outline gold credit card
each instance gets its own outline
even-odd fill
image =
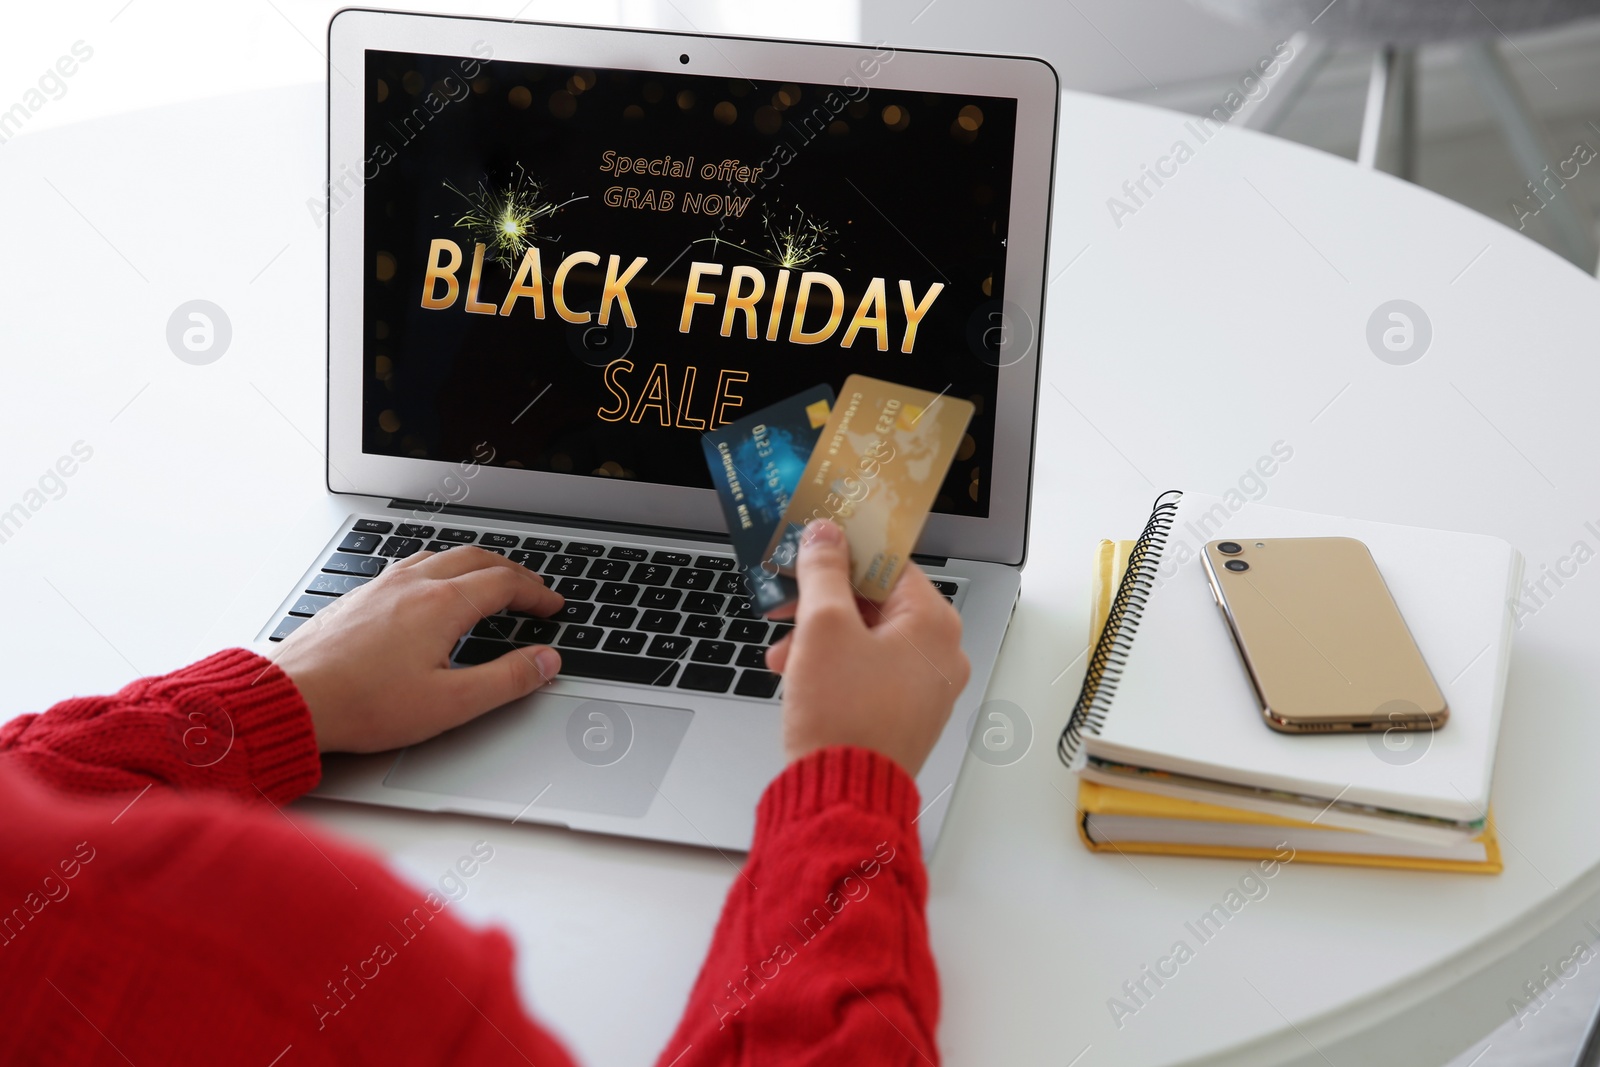
[[[859,594],[876,603],[886,599],[911,553],[975,410],[969,401],[853,374],[845,381],[768,548],[768,558],[782,573],[791,574],[803,525],[816,519],[831,519],[843,528],[850,548],[853,584]]]

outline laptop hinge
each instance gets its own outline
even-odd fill
[[[423,502],[396,498],[390,501],[390,508],[409,510],[420,520],[443,515],[558,526],[613,532],[618,534],[664,536],[679,539],[729,543],[728,535],[720,532],[592,519],[572,516]]]
[[[388,502],[391,508],[410,511],[419,519],[443,515],[601,530],[621,534],[663,536],[678,539],[730,543],[726,534],[690,529],[587,519],[550,514],[421,502],[396,498]],[[922,565],[938,567],[947,565],[948,557],[914,553],[912,559]]]

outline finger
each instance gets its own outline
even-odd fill
[[[884,620],[887,601],[883,604],[878,604],[858,594],[856,600],[857,609],[868,629],[877,627]]]
[[[556,677],[561,666],[559,654],[547,646],[529,646],[516,649],[484,664],[444,671],[442,680],[452,697],[443,703],[454,715],[455,721],[449,725],[458,725],[494,708],[532,693]]]
[[[410,569],[429,559],[441,554],[436,552],[420,550],[388,565],[382,574],[386,574],[405,569]]]
[[[797,625],[805,627],[811,619],[827,618],[835,625],[862,626],[855,604],[856,597],[849,576],[849,548],[841,529],[829,520],[816,520],[807,525],[803,534],[796,569],[799,597],[795,618]]]
[[[767,669],[775,673],[781,674],[785,669],[790,652],[793,633],[792,631],[768,647],[765,658]]]
[[[947,608],[948,604],[920,567],[910,562],[903,570],[889,596],[880,607],[883,619],[904,625],[904,621],[915,622]]]
[[[561,609],[565,599],[519,567],[508,568],[484,568],[442,582],[458,594],[444,609],[463,631],[482,618],[507,610],[524,611],[545,617]]]
[[[533,573],[501,556],[476,546],[467,545],[432,554],[414,567],[417,573],[433,578],[452,578],[475,571],[493,567]]]

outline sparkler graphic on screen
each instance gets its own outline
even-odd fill
[[[765,241],[760,247],[752,247],[746,243],[729,241],[717,235],[699,239],[695,243],[712,243],[717,246],[726,245],[772,267],[804,269],[829,251],[831,242],[837,237],[837,230],[807,216],[803,209],[795,207],[780,221],[769,211],[763,211],[762,222]]]
[[[519,163],[514,179],[504,185],[494,186],[481,179],[473,192],[463,192],[446,180],[445,187],[466,201],[467,209],[454,223],[455,227],[465,229],[489,250],[491,260],[514,268],[534,240],[550,239],[539,233],[538,224],[570,204],[587,197],[575,197],[559,203],[544,199],[544,185],[530,178]]]

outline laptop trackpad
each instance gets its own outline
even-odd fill
[[[383,781],[388,786],[437,794],[462,796],[530,806],[630,817],[644,817],[694,714],[690,710],[548,694],[537,694],[491,712],[425,743],[404,750]]]

